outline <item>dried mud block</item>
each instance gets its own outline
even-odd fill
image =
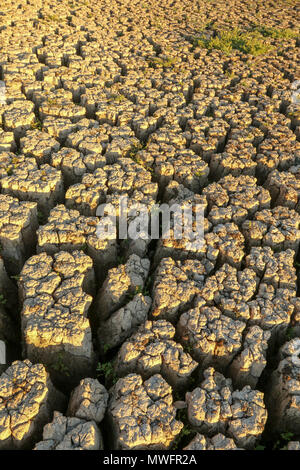
[[[43,440],[39,442],[35,445],[34,450],[103,450],[103,440],[99,429],[94,421],[87,421],[73,417],[66,417],[56,411],[54,413],[53,421],[44,426],[43,435]]]
[[[239,225],[247,219],[252,217],[256,211],[270,208],[271,197],[268,191],[256,184],[256,178],[248,176],[234,177],[231,175],[221,179],[218,183],[213,183],[204,188],[202,195],[206,197],[208,205],[208,220],[215,225],[229,222],[233,222]]]
[[[267,282],[260,282],[258,275],[263,265],[258,262],[254,271],[254,261],[259,254],[252,251],[248,258],[248,263],[252,267],[239,271],[227,264],[225,264],[211,276],[207,279],[199,294],[199,301],[205,301],[208,306],[215,306],[219,308],[224,315],[236,320],[241,320],[245,322],[250,326],[257,325],[264,330],[269,330],[272,335],[272,340],[280,340],[290,322],[291,317],[295,309],[294,303],[296,294],[295,290],[277,287],[278,272],[282,269],[288,269],[289,261],[286,266],[280,262],[286,258],[280,254],[271,260],[277,264],[277,271],[272,269],[264,271]],[[293,276],[293,272],[288,274],[287,280]],[[286,260],[288,260],[292,253],[288,253]]]
[[[201,188],[206,184],[209,173],[209,167],[205,161],[190,149],[183,149],[175,152],[174,156],[168,157],[161,155],[155,159],[154,172],[158,180],[161,185],[167,185],[172,179],[183,185],[194,192],[200,192]]]
[[[68,407],[67,415],[89,421],[95,421],[96,423],[100,423],[104,417],[108,403],[109,395],[105,388],[98,380],[90,378],[86,378],[81,380],[78,386],[73,391],[71,395]]]
[[[119,199],[123,194],[137,203],[149,205],[154,204],[157,196],[158,188],[157,184],[151,182],[151,173],[146,170],[140,165],[135,163],[129,158],[122,158],[115,164],[96,169],[94,173],[84,175],[81,182],[69,187],[66,193],[66,207],[76,209],[83,214],[88,216],[92,216],[96,215],[97,207],[104,202],[111,203],[117,207],[117,216],[118,214]]]
[[[20,139],[20,137],[24,136],[26,131],[30,129],[35,120],[34,108],[34,104],[32,102],[25,100],[19,100],[7,105],[3,114],[3,122],[4,130],[13,132],[16,140]]]
[[[257,164],[254,160],[256,153],[256,149],[249,143],[243,143],[238,146],[236,145],[232,146],[227,144],[224,152],[220,153],[212,153],[210,160],[210,171],[214,178],[220,178],[229,175],[229,174],[236,177],[251,177],[255,175]]]
[[[164,258],[160,263],[154,275],[154,283],[152,291],[153,304],[151,314],[153,318],[165,319],[170,321],[175,322],[182,311],[192,306],[195,296],[200,293],[200,289],[203,287],[206,277],[213,269],[213,264],[209,261],[188,260],[182,261],[176,261],[171,258]]]
[[[283,345],[280,351],[280,356],[281,360],[278,365],[277,369],[272,374],[266,392],[266,403],[268,407],[270,415],[270,425],[272,430],[279,433],[290,432],[298,435],[300,428],[300,362],[299,358],[300,350],[300,338],[295,338]]]
[[[91,292],[94,282],[94,274],[91,258],[79,251],[71,253],[61,251],[53,256],[43,253],[31,257],[24,265],[18,282],[19,286],[20,300],[22,305],[21,322],[24,354],[35,362],[39,361],[46,365],[53,375],[60,381],[62,377],[71,382],[80,379],[90,373],[94,364],[94,355],[92,343],[92,335],[87,314],[93,298],[84,291]]]
[[[199,362],[202,369],[212,366],[220,372],[225,372],[227,367],[235,356],[241,350],[243,339],[243,332],[246,326],[246,323],[225,316],[218,308],[214,307],[206,306],[205,302],[201,302],[197,307],[182,314],[177,325],[177,332],[182,343],[187,346],[193,356]]]
[[[250,311],[248,303],[255,296],[257,285],[256,273],[251,269],[247,268],[241,271],[238,270],[228,264],[224,264],[220,269],[215,272],[212,276],[208,277],[200,292],[200,296],[208,305],[215,306],[225,315],[235,320],[247,321],[250,317]]]
[[[52,137],[58,140],[61,144],[65,143],[67,136],[78,129],[78,125],[80,125],[80,121],[74,124],[70,119],[64,118],[60,118],[49,116],[43,120],[43,127],[44,131],[48,133]],[[83,117],[82,121],[85,119]]]
[[[2,193],[10,195],[24,201],[31,201],[36,202],[38,206],[38,210],[44,214],[48,214],[50,210],[58,203],[64,201],[64,190],[61,172],[47,164],[40,165],[40,168],[38,168],[33,158],[23,157],[17,157],[12,160],[11,164],[8,168],[9,174],[1,179]]]
[[[135,372],[141,375],[144,379],[148,378],[152,375],[159,373],[175,388],[182,388],[188,384],[191,375],[198,365],[189,354],[185,352],[181,344],[177,343],[174,339],[175,333],[175,329],[172,324],[164,320],[148,321],[138,329],[137,333],[130,337],[121,347],[116,360],[115,369],[119,375],[124,375]]]
[[[195,259],[202,260],[213,263],[214,267],[218,263],[228,263],[236,267],[240,267],[245,254],[244,247],[244,237],[239,230],[237,225],[233,223],[219,224],[213,227],[211,232],[205,233],[208,225],[206,217],[204,220],[204,236],[202,238],[194,227],[185,234],[182,238],[176,239],[172,228],[170,232],[171,238],[160,238],[157,244],[154,261],[155,266],[162,258],[169,257],[182,260],[187,259]]]
[[[269,210],[268,209],[256,212],[253,220],[246,220],[242,225],[242,231],[249,246],[269,246],[275,251],[291,249],[297,253],[300,241],[300,215],[295,211],[286,207],[278,206],[273,209]]]
[[[261,181],[266,181],[266,180],[271,172],[277,169],[281,171],[287,171],[291,166],[299,165],[300,152],[300,144],[296,139],[296,134],[286,125],[289,121],[286,117],[281,115],[286,122],[284,125],[276,126],[273,125],[269,127],[267,138],[259,144],[255,160],[257,163],[257,173]]]
[[[229,263],[232,267],[240,268],[243,259],[245,254],[245,243],[244,237],[239,230],[237,225],[233,223],[227,223],[223,224],[219,224],[214,227],[212,233],[207,234],[207,245],[211,244],[215,249],[219,251],[218,262],[222,264],[225,263]]]
[[[147,320],[152,301],[151,297],[139,293],[132,298],[128,303],[110,315],[106,321],[102,321],[98,330],[98,339],[99,349],[104,351],[115,347],[121,344],[143,323]]]
[[[52,153],[51,158],[51,164],[52,166],[61,170],[64,180],[67,186],[74,185],[72,184],[80,183],[83,177],[87,173],[93,173],[97,168],[101,168],[106,165],[106,161],[105,157],[101,154],[97,153],[90,153],[85,155],[72,148],[65,147],[55,153]]]
[[[176,414],[176,410],[173,404],[172,389],[162,377],[158,374],[143,382],[141,376],[134,374],[130,374],[123,378],[119,379],[115,386],[110,390],[111,398],[108,407],[108,417],[111,429],[112,443],[112,448],[116,449],[148,450],[162,450],[170,448],[174,440],[181,431],[183,424],[175,419]]]
[[[14,151],[16,147],[15,141],[14,140],[14,136],[13,132],[6,132],[2,129],[0,129],[0,150],[1,152],[6,151]]]
[[[255,325],[259,325],[262,329],[270,331],[272,335],[271,342],[269,342],[269,347],[271,347],[274,341],[279,342],[283,340],[286,331],[290,323],[293,313],[296,311],[295,306],[296,297],[295,296],[295,292],[282,288],[276,289],[271,285],[261,283],[258,290],[256,298],[248,303],[250,311],[250,317],[249,324]]]
[[[267,418],[267,413],[263,399],[263,393],[256,390],[252,390],[249,386],[244,387],[241,391],[233,391],[231,379],[225,379],[223,375],[217,372],[212,367],[204,371],[204,380],[201,386],[186,394],[186,400],[188,407],[188,417],[190,424],[200,432],[212,436],[217,433],[225,434],[226,437],[233,438],[237,446],[248,449],[253,449],[264,429]]]
[[[93,153],[100,154],[104,153],[109,141],[109,136],[107,132],[107,129],[99,127],[95,127],[91,128],[86,128],[80,129],[73,133],[69,134],[66,140],[66,146],[71,147],[86,155],[86,154]]]
[[[60,144],[52,137],[48,133],[41,131],[37,129],[26,131],[25,136],[21,138],[20,143],[20,147],[23,154],[29,157],[34,157],[39,164],[49,162],[52,152],[57,152],[60,148]]]
[[[154,260],[156,266],[162,258],[171,256],[175,259],[200,259],[207,258],[214,263],[218,253],[214,247],[210,248],[207,238],[206,232],[210,231],[211,225],[208,220],[204,217],[207,207],[207,203],[206,198],[191,191],[183,185],[175,181],[171,181],[164,190],[163,195],[163,204],[158,207],[158,214],[152,214],[157,216],[160,211],[162,219],[161,235],[156,248]]]
[[[224,435],[220,433],[210,438],[201,434],[197,434],[192,440],[183,450],[187,450],[191,451],[198,450],[240,450],[242,449],[238,449],[233,439],[225,437]]]
[[[249,255],[246,256],[245,261],[247,267],[255,271],[261,283],[270,284],[276,289],[281,288],[296,292],[297,289],[296,284],[297,282],[296,269],[294,265],[295,253],[293,250],[289,249],[285,251],[274,252],[270,247],[266,246],[264,247],[252,247]]]
[[[300,165],[291,167],[288,171],[284,172],[276,170],[270,173],[266,182],[265,186],[269,191],[271,195],[274,205],[279,206],[284,206],[296,210],[299,214],[300,210]]]
[[[97,303],[98,316],[100,320],[106,320],[109,316],[123,305],[129,297],[143,290],[150,268],[150,261],[146,258],[140,258],[138,255],[132,254],[128,259],[126,263],[110,269],[106,278],[98,294],[96,303]]]
[[[110,143],[109,142],[106,148],[105,155],[108,164],[116,163],[120,160],[125,157],[131,157],[141,145],[139,140],[135,137],[133,131],[129,132],[128,131],[128,135],[122,135],[121,131],[119,135],[113,137]]]
[[[168,145],[172,147],[174,151],[182,150],[184,153],[186,149],[186,138],[182,133],[178,132],[177,133],[175,128],[173,132],[170,127],[168,127],[162,127],[155,132],[151,134],[150,138],[148,140],[148,146],[151,148],[153,144],[157,146],[164,145]]]
[[[103,169],[99,168],[92,174],[84,174],[80,183],[76,183],[68,188],[65,195],[67,208],[77,210],[82,214],[86,216],[95,216],[98,206],[104,203],[106,199],[107,190],[106,183],[106,175]]]
[[[116,239],[102,239],[97,236],[97,226],[99,222],[99,218],[81,216],[78,211],[66,209],[64,205],[57,205],[50,213],[47,224],[40,226],[37,232],[38,241],[37,252],[45,251],[50,254],[54,254],[61,250],[72,251],[80,249],[86,250],[88,255],[93,259],[95,269],[99,277],[103,278],[110,267],[116,263],[117,254]]]
[[[28,360],[14,362],[0,377],[0,449],[28,449],[40,436],[43,426],[50,421],[54,409],[61,409],[64,404],[64,396],[53,387],[48,374],[42,364],[33,364]]]
[[[112,126],[128,124],[132,119],[134,115],[134,108],[133,103],[125,98],[125,100],[117,101],[109,100],[107,99],[102,102],[97,103],[97,109],[95,113],[95,117],[97,121],[101,124],[108,124]]]
[[[72,96],[69,97],[65,96],[58,97],[57,95],[52,98],[50,96],[48,100],[44,100],[42,104],[39,107],[39,114],[42,120],[46,119],[47,117],[64,118],[68,118],[71,122],[75,123],[86,116],[86,111],[83,107],[73,103],[72,100]]]
[[[244,338],[241,352],[235,357],[232,363],[231,363],[227,372],[232,379],[234,387],[240,389],[247,385],[254,389],[267,363],[266,358],[268,346],[268,341],[271,335],[271,331],[265,331],[257,326],[253,326],[247,331]]]
[[[203,196],[195,193],[186,187],[182,184],[181,184],[176,181],[172,180],[168,184],[164,190],[163,197],[163,201],[167,203],[171,206],[174,203],[180,204],[182,203],[194,205],[198,204],[203,206],[203,210],[206,211],[207,207],[207,199]]]
[[[1,254],[5,264],[8,273],[16,275],[21,269],[27,257],[33,252],[36,238],[36,231],[38,226],[37,213],[37,204],[34,202],[19,202],[17,199],[7,195],[0,195],[0,241],[2,249]]]
[[[6,178],[8,176],[12,175],[14,171],[18,170],[20,168],[26,168],[27,172],[34,171],[32,170],[38,169],[37,163],[36,163],[35,159],[31,158],[25,157],[25,155],[21,154],[16,155],[15,153],[8,151],[2,151],[0,154],[0,174],[1,180]]]

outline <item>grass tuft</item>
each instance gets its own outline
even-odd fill
[[[214,37],[209,39],[201,38],[194,38],[193,43],[194,47],[200,47],[208,49],[210,51],[215,50],[219,50],[227,54],[231,54],[235,49],[245,54],[249,54],[255,56],[266,54],[272,50],[272,46],[258,31],[244,32],[237,29],[229,31],[221,31]]]

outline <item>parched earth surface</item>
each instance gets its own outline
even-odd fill
[[[300,133],[299,6],[296,1],[146,0],[1,0],[0,25],[0,342],[6,346],[6,360],[0,366],[0,449],[193,449],[300,449]],[[205,208],[204,243],[189,236],[178,241],[170,234],[169,239],[100,239],[98,235],[98,204],[110,203],[116,206],[121,196],[128,196],[129,207],[141,202],[151,209],[156,203],[201,204]]]

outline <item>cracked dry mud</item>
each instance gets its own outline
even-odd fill
[[[300,449],[300,131],[299,4],[294,0],[263,1],[143,0],[1,0],[0,25],[0,345],[6,349],[6,360],[0,362],[0,449],[68,450],[161,449],[209,450]],[[109,203],[117,207],[120,196],[127,196],[129,209],[142,202],[149,210],[157,204],[199,205],[204,211],[203,244],[191,229],[180,241],[174,238],[175,227],[172,217],[169,237],[157,239],[100,239],[97,234],[99,204]]]

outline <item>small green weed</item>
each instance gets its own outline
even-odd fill
[[[274,445],[273,450],[286,450],[288,443],[293,440],[294,434],[291,432],[283,432],[285,433],[281,433],[278,440],[276,441]]]
[[[263,36],[264,37],[275,39],[294,39],[298,37],[299,37],[299,32],[296,31],[290,28],[282,29],[257,25],[253,27],[252,31],[257,32]]]
[[[235,49],[245,54],[249,54],[256,56],[268,53],[273,48],[260,33],[256,31],[246,32],[235,29],[233,30],[225,31],[221,31],[214,37],[209,39],[203,38],[194,38],[193,43],[194,47],[200,47],[205,48],[211,51],[215,49],[223,52],[226,54],[231,54]]]
[[[35,130],[34,129],[42,130],[43,128],[42,122],[38,119],[36,119],[31,125],[31,129]]]
[[[105,354],[109,351],[110,347],[110,344],[104,344],[102,350],[103,348],[103,353]]]
[[[112,94],[109,99],[111,100],[109,101],[120,102],[118,103],[126,101],[126,97],[123,95],[119,93],[115,93],[117,94]]]
[[[44,225],[47,221],[47,217],[42,212],[38,210],[37,213],[37,217],[39,225]]]
[[[286,339],[289,341],[294,338],[295,335],[294,332],[295,331],[293,327],[289,327],[286,329],[285,336],[286,334]]]
[[[177,419],[183,423],[184,425],[179,434],[176,438],[172,446],[172,449],[176,450],[177,449],[181,449],[190,442],[195,435],[197,433],[191,427],[188,421],[187,414],[187,410],[185,409],[180,409],[177,413]]]
[[[111,362],[108,362],[104,363],[98,363],[96,370],[98,376],[101,376],[105,378],[105,382],[111,385],[113,385],[117,382],[118,378],[114,370],[113,364]]]
[[[168,57],[164,58],[158,57],[153,57],[147,60],[149,68],[171,68],[175,66],[177,62],[177,59],[174,57]]]
[[[71,375],[68,366],[65,365],[64,353],[61,350],[56,356],[55,362],[52,364],[52,368],[56,371],[68,377]]]

